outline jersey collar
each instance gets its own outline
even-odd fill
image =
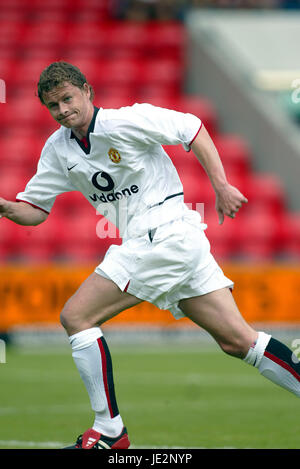
[[[94,105],[94,110],[93,117],[91,121],[88,129],[87,136],[80,140],[75,135],[71,129],[70,137],[71,139],[75,139],[83,151],[87,154],[89,154],[91,149],[90,146],[90,133],[93,133],[95,127],[95,123],[96,119],[99,109],[95,106]]]

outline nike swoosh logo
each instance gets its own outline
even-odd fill
[[[68,167],[67,168],[68,172],[69,171],[73,169],[74,167],[78,165],[78,163],[76,164],[72,165],[74,166]]]

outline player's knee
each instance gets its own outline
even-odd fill
[[[79,327],[79,323],[78,316],[75,311],[69,303],[70,302],[67,302],[61,312],[60,317],[60,321],[62,325],[68,333],[73,333],[73,331],[78,329]]]
[[[233,338],[229,341],[223,341],[219,342],[219,345],[224,352],[229,355],[238,358],[244,358],[246,354],[249,347],[243,340],[244,339],[237,338]]]
[[[65,305],[64,307],[60,314],[60,321],[63,327],[67,330],[70,325],[70,316],[68,312],[68,309]]]

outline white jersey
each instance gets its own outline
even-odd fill
[[[121,237],[129,238],[142,235],[151,229],[180,217],[187,209],[183,200],[183,188],[177,172],[171,160],[161,145],[173,145],[182,144],[186,151],[190,151],[190,146],[202,125],[199,118],[191,114],[178,112],[146,104],[135,104],[118,109],[94,108],[94,115],[89,128],[87,138],[80,142],[71,130],[62,126],[49,137],[42,151],[36,173],[26,186],[25,190],[17,195],[17,200],[27,202],[49,213],[57,196],[68,191],[80,191],[94,208],[119,228]]]

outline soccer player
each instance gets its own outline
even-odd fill
[[[283,344],[266,333],[254,330],[242,317],[231,293],[232,281],[225,276],[210,252],[210,244],[204,233],[205,227],[198,212],[188,209],[184,202],[182,185],[175,168],[162,146],[181,144],[186,151],[192,150],[205,170],[215,191],[216,201],[215,205],[221,225],[225,216],[233,218],[247,200],[243,194],[228,182],[218,153],[203,124],[197,116],[156,107],[149,104],[138,104],[118,109],[99,109],[93,105],[94,91],[79,69],[65,62],[54,62],[42,71],[38,85],[38,97],[61,127],[46,140],[36,172],[23,191],[17,195],[17,201],[0,200],[0,215],[22,225],[36,225],[46,221],[57,195],[70,191],[79,190],[93,206],[119,227],[123,241],[121,246],[112,245],[101,262],[68,301],[61,312],[61,322],[69,337],[73,358],[88,392],[95,418],[91,428],[85,431],[71,448],[82,449],[129,448],[130,442],[116,402],[110,353],[100,327],[104,322],[126,309],[146,300],[162,309],[171,311],[175,318],[186,316],[210,333],[225,353],[239,358],[258,369],[262,375],[300,397],[300,366],[290,350]]]

